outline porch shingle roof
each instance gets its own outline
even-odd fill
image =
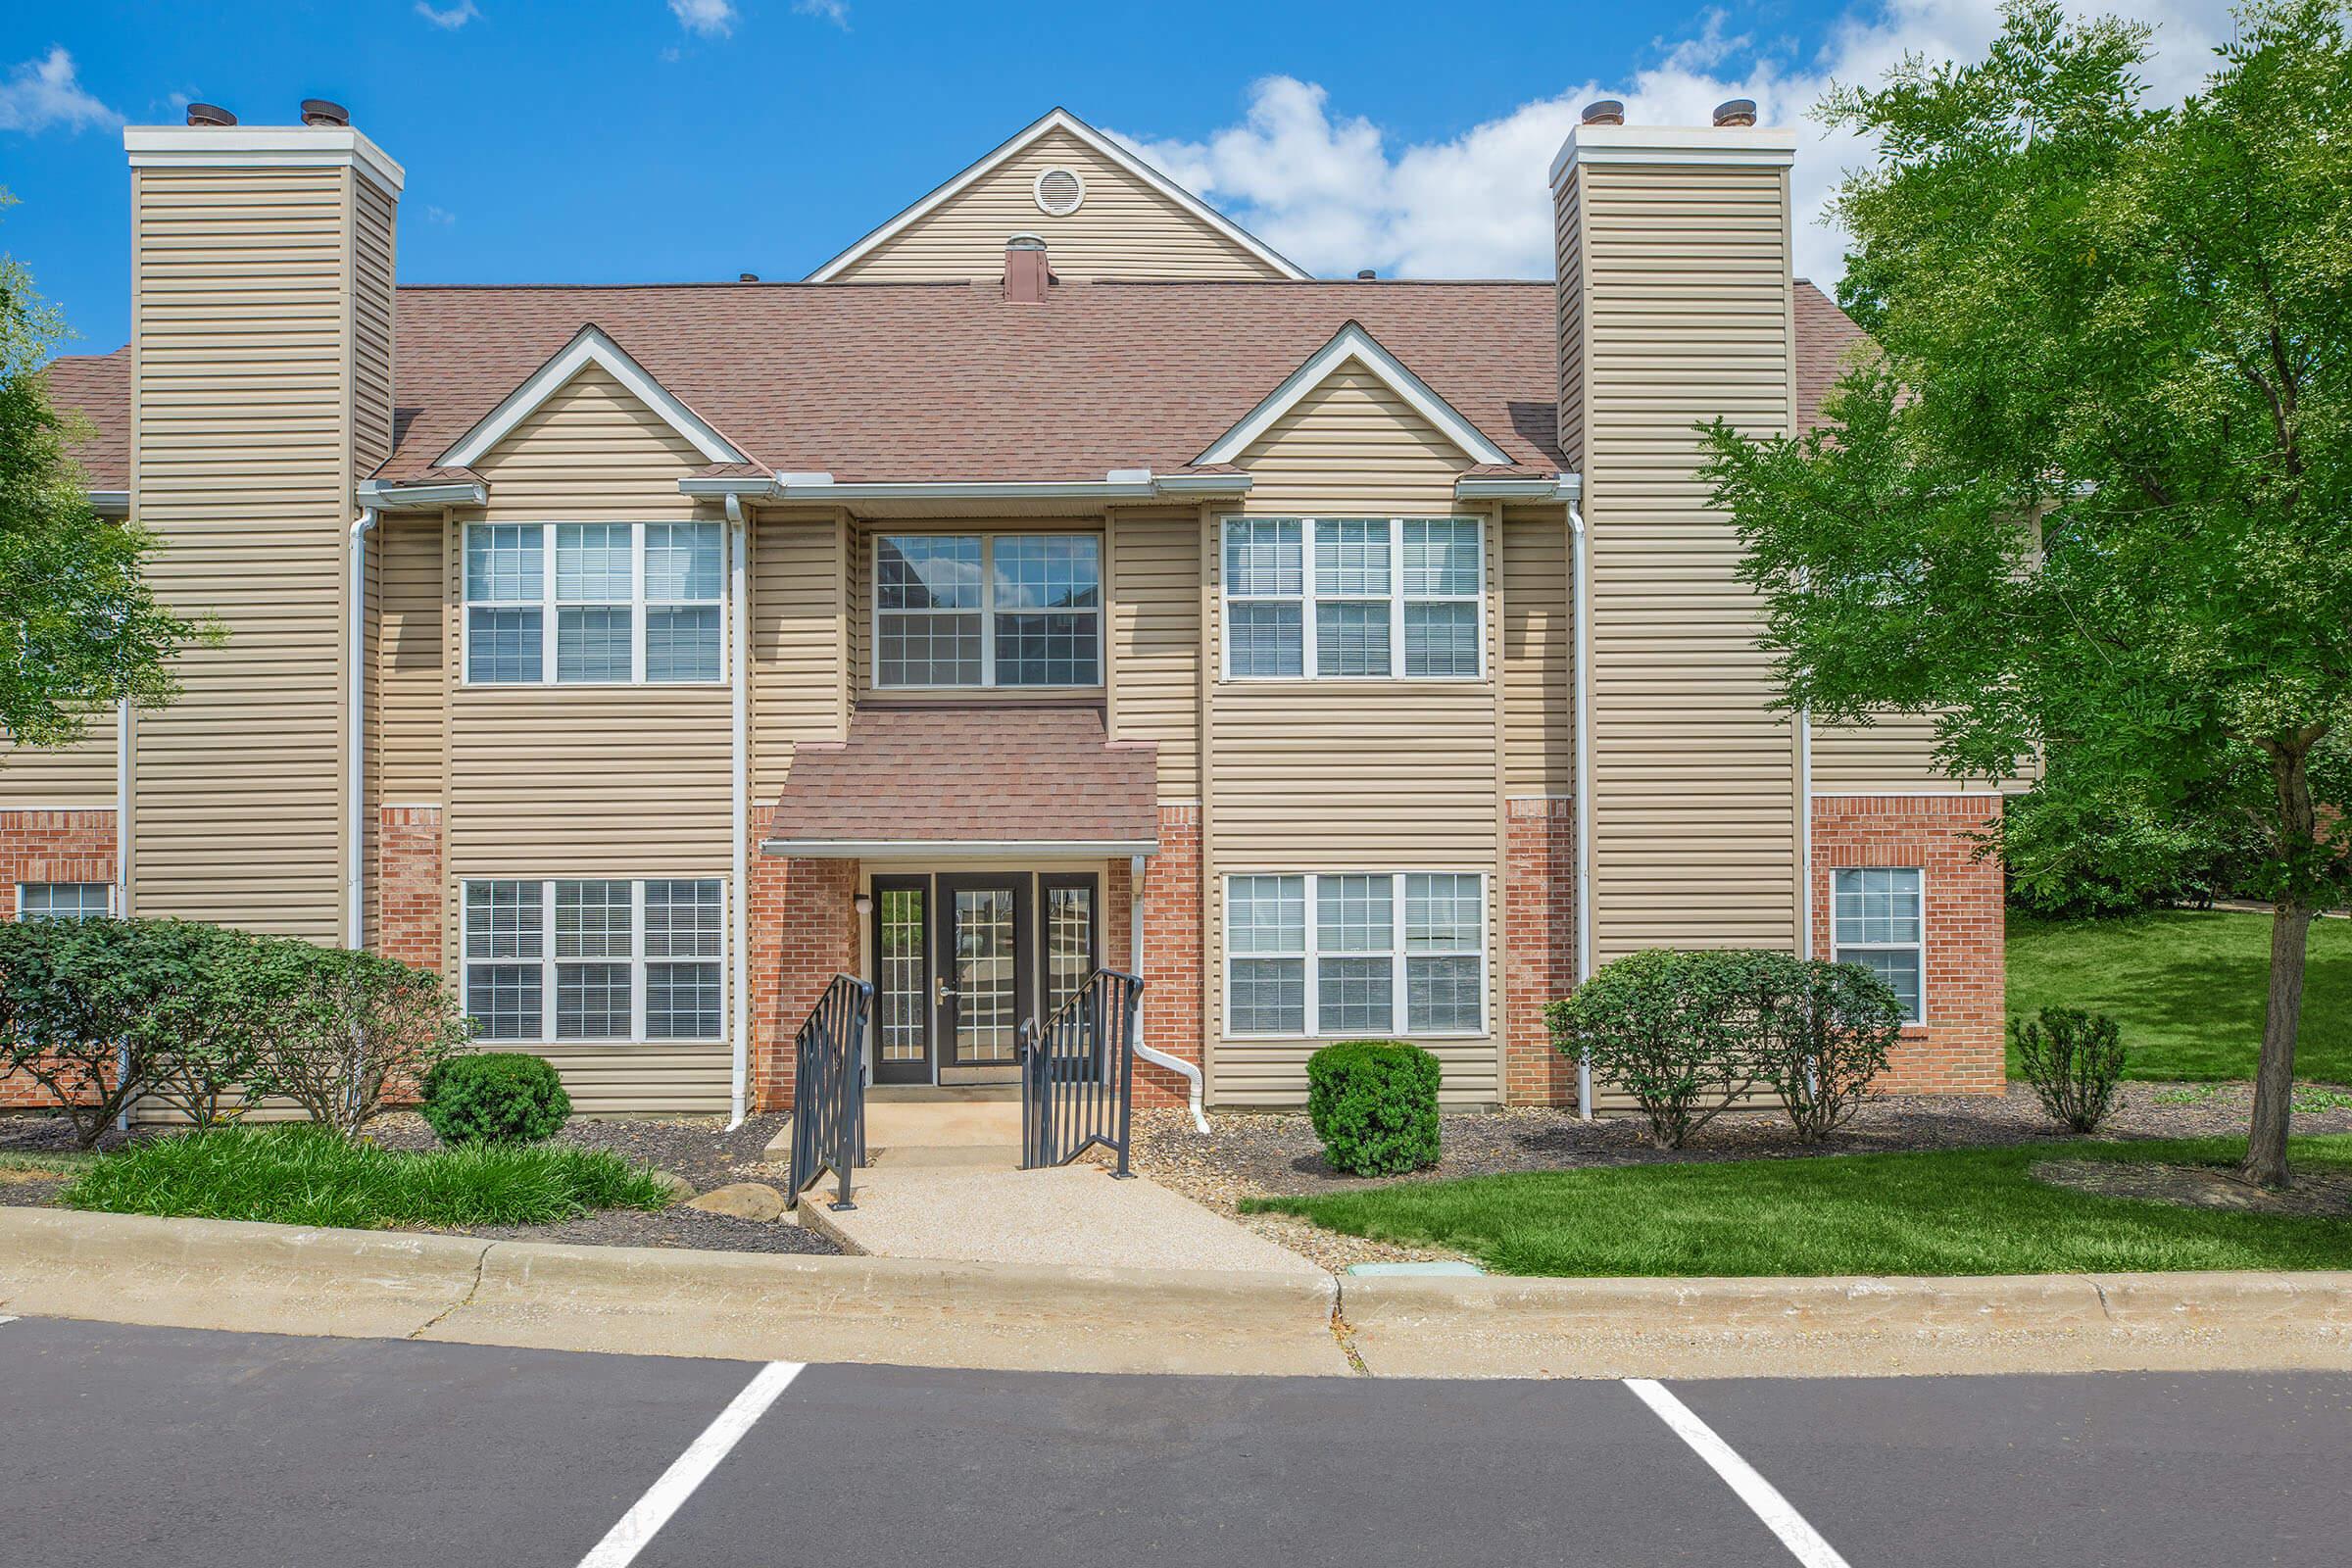
[[[867,704],[853,717],[847,742],[798,745],[767,841],[771,853],[790,854],[837,846],[992,844],[1157,846],[1156,747],[1149,743],[1108,742],[1100,707],[999,703]]]

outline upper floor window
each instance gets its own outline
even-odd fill
[[[975,535],[910,534],[878,536],[875,548],[875,683],[884,688],[1017,687],[1023,688],[1088,687],[1101,684],[1101,541],[1095,535],[1054,533]]]
[[[1483,672],[1483,524],[1472,518],[1227,518],[1223,534],[1226,675],[1231,678],[1326,678],[1477,679]]]
[[[717,522],[595,522],[591,523],[470,523],[465,529],[466,680],[476,684],[580,683],[593,684],[715,682],[723,678],[722,593],[725,578],[723,529]]]

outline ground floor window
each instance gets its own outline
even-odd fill
[[[1227,1032],[1232,1035],[1327,1037],[1473,1035],[1485,1032],[1486,887],[1481,873],[1348,872],[1233,875],[1225,879]]]
[[[466,1005],[478,1038],[502,1041],[718,1040],[725,1031],[723,997],[724,930],[722,882],[718,879],[635,879],[477,880],[464,884]]]
[[[18,917],[22,920],[46,919],[77,920],[107,915],[112,912],[113,884],[102,883],[26,883],[19,885]]]
[[[1877,973],[1897,995],[1906,1021],[1917,1022],[1924,1019],[1924,907],[1923,875],[1919,868],[1840,868],[1834,872],[1833,905],[1834,955],[1837,961],[1857,963]]]

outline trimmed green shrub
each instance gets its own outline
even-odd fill
[[[554,1136],[568,1119],[572,1105],[555,1068],[544,1058],[523,1053],[471,1053],[448,1057],[434,1065],[423,1079],[421,1113],[444,1145],[534,1143]]]
[[[1772,955],[1762,972],[1777,979],[1769,1004],[1772,1015],[1760,1076],[1777,1093],[1801,1142],[1820,1142],[1852,1117],[1886,1065],[1902,1025],[1902,1004],[1886,982],[1864,966]]]
[[[2047,1113],[2077,1133],[2093,1133],[2109,1114],[2127,1057],[2116,1019],[2106,1014],[2062,1007],[2042,1008],[2034,1019],[2012,1018],[2008,1025],[2011,1042],[2023,1069]]]
[[[1437,1057],[1420,1047],[1398,1041],[1365,1040],[1337,1043],[1314,1052],[1307,1063],[1309,1117],[1333,1167],[1360,1176],[1391,1175],[1434,1166],[1440,1159],[1441,1142],[1438,1098],[1443,1069]]]
[[[1652,950],[1639,952],[1605,965],[1564,1000],[1551,1004],[1545,1011],[1556,1049],[1571,1056],[1588,1056],[1593,1076],[1631,1094],[1648,1121],[1654,1147],[1676,1150],[1764,1077],[1770,1058],[1778,999],[1792,990],[1789,956],[1755,950]]]
[[[352,1137],[395,1101],[416,1095],[434,1066],[470,1046],[470,1029],[449,987],[435,973],[364,952],[320,948],[294,938],[261,937],[247,970],[247,981],[258,1004],[255,1060],[248,1088],[254,1097],[290,1100],[319,1125]]]

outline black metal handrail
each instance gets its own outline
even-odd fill
[[[854,1169],[867,1163],[864,1137],[863,1099],[863,1038],[873,991],[871,984],[846,974],[837,974],[800,1028],[796,1041],[796,1075],[793,1092],[790,1183],[794,1200],[831,1168],[838,1182],[837,1198],[829,1206],[835,1210],[853,1210]]]
[[[1116,1177],[1130,1177],[1133,1070],[1133,1030],[1143,980],[1130,973],[1099,968],[1049,1018],[1041,1029],[1034,1018],[1023,1023],[1018,1051],[1022,1102],[1022,1169],[1067,1164],[1091,1147],[1099,1145],[1116,1154]]]

